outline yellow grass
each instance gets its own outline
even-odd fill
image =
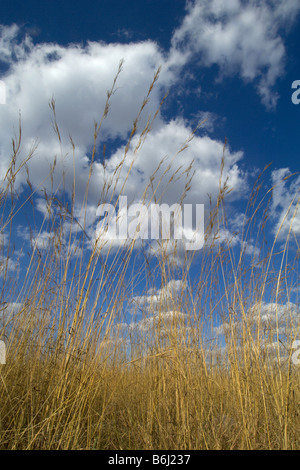
[[[167,295],[167,300],[161,296],[158,304],[144,311],[144,323],[132,329],[121,326],[126,320],[126,304],[141,281],[146,285],[145,295],[159,278],[161,288],[166,288],[170,280],[178,278],[178,273],[162,243],[158,271],[150,270],[147,255],[137,271],[131,268],[130,261],[134,256],[134,241],[130,241],[125,251],[107,252],[100,239],[91,251],[86,250],[85,226],[78,227],[74,212],[76,184],[75,173],[71,205],[57,195],[43,193],[51,214],[51,207],[60,208],[60,220],[52,216],[45,218],[41,231],[46,229],[54,234],[46,250],[40,251],[33,243],[25,279],[18,279],[22,288],[18,290],[16,280],[10,276],[8,251],[3,250],[1,265],[3,288],[0,301],[3,317],[0,327],[0,339],[5,341],[7,348],[6,364],[0,365],[0,449],[154,449],[300,449],[299,390],[299,367],[292,362],[291,344],[298,334],[299,322],[286,330],[284,357],[278,340],[274,349],[265,347],[266,342],[279,333],[273,323],[267,331],[260,317],[261,302],[265,300],[265,291],[271,292],[272,302],[278,306],[290,297],[290,276],[297,272],[297,259],[291,264],[286,261],[289,249],[289,236],[281,252],[275,252],[275,245],[264,253],[263,230],[268,221],[266,200],[272,192],[261,195],[260,178],[250,197],[243,233],[245,242],[255,234],[259,259],[254,266],[241,250],[238,258],[231,243],[220,244],[214,236],[221,225],[226,226],[225,202],[229,189],[222,177],[224,158],[220,155],[220,192],[216,205],[210,209],[210,219],[206,221],[206,244],[201,253],[201,261],[196,279],[190,276],[191,259],[187,256],[181,272],[183,290],[177,296]],[[21,134],[14,140],[12,161],[1,187],[0,202],[2,210],[0,234],[8,233],[24,201],[17,198],[13,185],[18,173],[25,170],[34,153],[21,162],[18,158],[21,140]],[[130,145],[138,129],[140,114],[133,126],[121,165],[103,189],[100,202],[110,202]],[[91,169],[95,156],[102,123],[109,111],[109,102],[116,86],[114,81],[101,122],[95,125]],[[215,318],[227,323],[224,342],[215,333]],[[135,150],[136,155],[151,129],[150,118]],[[141,112],[145,108],[158,76],[158,72],[141,107]],[[55,101],[50,103],[54,115],[57,138],[61,139],[55,111]],[[34,200],[34,188],[28,179],[29,202]],[[156,199],[151,179],[144,193],[145,201],[150,189]],[[184,317],[174,314],[169,320],[165,311],[184,312]],[[66,221],[70,222],[68,235],[63,238],[63,228]],[[88,180],[83,210],[87,207],[89,184]],[[275,269],[273,263],[282,259],[281,267]],[[191,183],[187,177],[186,192]],[[75,237],[77,246],[75,253],[73,244]]]

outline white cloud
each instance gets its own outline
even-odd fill
[[[185,283],[181,280],[173,279],[160,288],[149,288],[146,295],[136,296],[132,297],[131,302],[131,313],[137,316],[140,319],[127,323],[119,322],[113,325],[109,334],[111,343],[115,345],[118,340],[124,342],[132,347],[140,345],[138,350],[143,355],[148,353],[150,349],[157,349],[157,338],[169,342],[170,337],[174,335],[174,340],[184,343],[189,327],[187,324],[189,319],[187,314],[178,309],[178,301],[185,291]],[[140,317],[140,311],[142,311],[142,317]],[[138,307],[139,312],[135,311]]]
[[[154,289],[150,290],[147,295],[138,296],[134,296],[131,300],[133,307],[138,306],[149,309],[150,306],[153,311],[157,309],[170,310],[165,307],[170,303],[174,302],[179,298],[177,297],[183,293],[185,288],[182,280],[170,280],[166,285],[161,288],[156,290]]]
[[[11,319],[15,317],[23,307],[23,303],[13,302],[5,302],[1,304],[0,313],[0,318],[3,324],[8,323]]]
[[[165,334],[169,330],[171,330],[173,324],[177,326],[184,323],[186,316],[187,315],[180,311],[175,311],[171,310],[157,314],[153,316],[150,316],[141,320],[134,325],[134,330],[138,329],[140,332],[152,334],[150,333],[155,329],[160,328],[159,332]],[[130,327],[133,328],[133,325]]]
[[[148,248],[147,252],[150,256],[154,256],[159,259],[163,259],[167,260],[168,265],[177,267],[184,266],[185,261],[190,258],[193,257],[194,251],[190,252],[186,250],[185,240],[174,240],[155,240],[151,242]]]
[[[154,115],[167,86],[176,80],[176,76],[163,56],[156,43],[150,41],[125,45],[119,44],[90,43],[85,47],[75,44],[65,48],[56,44],[43,44],[33,45],[28,38],[22,40],[17,37],[20,33],[17,26],[2,28],[2,56],[9,61],[10,67],[4,78],[7,91],[7,105],[0,108],[1,127],[0,132],[1,176],[5,175],[11,153],[11,138],[13,131],[18,132],[19,109],[22,117],[22,144],[19,158],[25,157],[38,138],[38,147],[28,165],[30,178],[35,188],[39,186],[52,190],[49,168],[55,164],[53,179],[53,189],[62,188],[62,174],[66,188],[70,195],[73,187],[73,165],[75,165],[77,202],[82,201],[86,188],[90,166],[89,153],[93,143],[94,120],[99,120],[105,105],[106,92],[111,86],[121,58],[125,58],[125,64],[118,80],[115,93],[111,99],[111,109],[99,135],[102,140],[127,137],[156,70],[159,65],[163,65],[158,84],[153,91],[147,107],[142,115],[139,131],[143,129],[149,115]],[[139,143],[139,133],[134,137],[126,162],[122,166],[117,187],[118,193],[127,177],[127,173],[132,159],[136,157],[135,164],[127,180],[124,192],[135,202],[141,198],[143,190],[162,158],[166,157],[166,162],[157,173],[153,182],[154,188],[178,150],[190,136],[191,129],[185,122],[177,120],[165,122],[159,113],[151,132],[137,156],[134,149]],[[186,150],[172,162],[172,171],[183,165],[184,169],[194,160],[195,175],[190,192],[190,199],[199,201],[209,193],[216,197],[223,144],[206,137],[196,136]],[[105,174],[108,181],[124,157],[125,146],[121,146],[112,155],[108,155],[106,174],[101,163],[95,162],[89,190],[89,204],[97,204],[104,184]],[[226,171],[230,178],[230,182],[238,192],[242,187],[242,176],[237,165],[242,156],[241,152],[232,153],[228,150]],[[164,202],[176,202],[185,182],[183,177],[180,182],[170,184],[164,196]],[[47,102],[53,97],[56,101],[56,115],[62,140],[61,145],[51,126],[53,118]],[[172,173],[168,170],[162,180],[157,196],[161,194]],[[26,182],[27,174],[19,172],[16,181],[16,185]],[[72,134],[76,148],[73,156],[68,134]],[[12,52],[17,48],[18,53]]]
[[[162,125],[149,134],[141,149],[136,154],[135,149],[139,144],[139,136],[134,137],[125,161],[123,162],[124,148],[119,148],[107,163],[106,175],[113,175],[115,168],[119,167],[118,180],[116,187],[116,194],[122,193],[128,197],[128,206],[135,202],[143,202],[147,205],[151,203],[167,204],[171,207],[175,203],[179,203],[189,181],[189,189],[183,201],[184,204],[204,204],[207,211],[210,194],[213,205],[216,201],[219,189],[220,170],[224,144],[207,136],[194,136],[192,140],[190,139],[192,131],[182,120],[174,120]],[[238,194],[240,198],[247,195],[247,184],[245,176],[238,165],[243,156],[243,152],[232,152],[228,147],[225,152],[225,165],[223,175],[223,183],[226,177],[228,185],[234,192],[228,197],[228,201]],[[97,187],[104,178],[103,166],[96,162],[90,185],[91,193],[95,193]],[[191,227],[184,224],[183,239],[187,241],[191,239]],[[155,243],[151,246],[154,250],[158,248]],[[188,147],[178,153],[181,148],[185,147],[188,142]],[[180,250],[180,241],[176,246]],[[169,243],[168,250],[173,249]],[[147,186],[147,193],[144,192]],[[195,221],[195,214],[192,220]],[[130,169],[134,161],[134,166]]]
[[[0,233],[0,250],[1,250],[5,247],[7,246],[9,238],[7,233],[3,231],[1,232]]]
[[[181,25],[174,34],[172,41],[173,50],[178,55],[179,49],[187,61],[198,54],[201,65],[208,67],[214,64],[219,65],[221,75],[239,74],[241,78],[247,82],[254,80],[263,103],[270,108],[275,107],[278,96],[273,88],[277,79],[284,73],[285,59],[285,49],[284,42],[280,34],[282,29],[290,27],[300,10],[300,3],[296,0],[273,0],[269,2],[260,2],[256,0],[229,0],[225,2],[221,0],[197,0],[188,4],[187,13]]]
[[[100,118],[104,107],[107,89],[111,87],[120,59],[125,58],[125,65],[117,83],[117,89],[112,98],[110,112],[103,125],[102,132],[103,139],[119,137],[126,139],[157,66],[163,65],[160,79],[152,94],[148,107],[141,118],[140,131],[145,124],[149,113],[153,116],[167,86],[176,81],[175,69],[171,57],[174,51],[168,56],[163,56],[156,43],[150,41],[125,45],[118,44],[90,43],[85,47],[76,44],[66,47],[53,44],[41,44],[34,46],[29,37],[19,39],[20,32],[16,25],[1,28],[1,57],[9,63],[10,67],[5,77],[7,92],[7,105],[0,108],[0,117],[3,124],[0,129],[0,175],[5,174],[9,160],[12,130],[17,131],[20,108],[22,115],[22,139],[21,156],[26,157],[37,137],[39,141],[37,150],[28,165],[30,177],[34,187],[45,186],[51,193],[50,165],[56,165],[53,177],[53,191],[62,186],[62,178],[64,174],[65,189],[71,195],[73,188],[73,164],[75,168],[76,203],[75,215],[79,223],[74,229],[80,230],[84,225],[91,239],[95,236],[97,206],[105,180],[113,181],[116,168],[119,167],[116,195],[122,192],[127,195],[130,203],[142,201],[144,189],[148,185],[147,202],[155,194],[156,200],[171,205],[179,199],[191,174],[184,171],[192,164],[194,174],[184,203],[203,204],[208,202],[207,194],[211,195],[214,204],[219,190],[220,165],[223,152],[223,143],[199,133],[190,140],[192,130],[186,122],[177,118],[166,123],[160,114],[150,134],[137,153],[140,137],[139,132],[133,139],[124,163],[125,145],[120,146],[108,156],[106,170],[100,162],[95,162],[89,188],[89,198],[87,208],[82,210],[82,202],[86,188],[90,167],[89,153],[93,142],[93,121]],[[238,165],[243,156],[243,152],[233,152],[227,146],[224,174],[229,186],[234,189],[230,198],[240,197],[247,192],[246,179]],[[57,119],[62,139],[61,146],[51,126],[52,116],[47,102],[53,95],[56,100]],[[167,244],[167,253],[172,255],[176,264],[182,264],[185,258],[182,243],[178,242],[175,249],[172,243]],[[214,1],[216,16],[225,11],[231,15],[238,14],[238,2],[229,2],[226,7]],[[204,7],[196,3],[182,23],[192,30],[197,10]],[[37,246],[44,247],[50,235],[45,232],[37,238]],[[47,206],[37,198],[37,208],[44,216],[47,212]],[[157,256],[160,250],[155,241],[148,252]],[[17,185],[25,182],[27,176],[24,171],[17,176]],[[76,146],[73,157],[68,135],[71,134]],[[221,240],[232,235],[229,230],[221,233]],[[174,45],[181,34],[182,27],[174,35]],[[123,242],[113,240],[114,248],[123,246]],[[113,183],[107,193],[108,200],[113,194]],[[177,153],[188,141],[188,146],[183,152]],[[134,159],[134,166],[129,174],[130,166]],[[69,221],[64,223],[67,230]],[[175,172],[175,177],[169,182]]]
[[[12,60],[13,61],[23,59],[29,51],[33,48],[33,44],[31,38],[27,35],[20,40],[18,40],[19,28],[16,24],[10,26],[6,26],[0,25],[0,61],[10,64]]]
[[[178,152],[190,138],[192,131],[182,120],[172,120],[150,133],[140,152],[135,156],[134,149],[138,143],[138,136],[133,140],[130,152],[121,172],[118,187],[122,187],[128,172],[131,162],[135,159],[134,169],[127,180],[125,188],[128,199],[142,197],[137,188],[141,187],[144,189],[150,178],[156,171],[162,159],[165,158],[164,163],[156,174],[152,184],[154,188],[158,187],[155,194],[158,201],[162,196],[165,203],[171,204],[178,200],[178,195],[183,193],[186,181],[185,177],[178,178],[192,163],[195,174],[192,180],[192,186],[184,202],[203,203],[207,201],[207,193],[211,193],[215,201],[219,187],[220,168],[224,144],[208,137],[194,136],[185,150],[177,155]],[[226,166],[223,174],[229,177],[228,185],[238,191],[242,189],[243,177],[237,165],[239,161],[243,156],[243,152],[232,152],[227,148],[226,153]],[[121,161],[125,150],[120,148],[112,157],[108,163],[108,169],[112,172]],[[176,179],[168,184],[171,177],[177,171]],[[96,168],[95,173],[95,178],[99,177]],[[166,171],[170,163],[172,168]],[[149,188],[149,197],[153,196]],[[100,171],[102,167],[98,166]]]
[[[54,240],[55,236],[53,233],[48,232],[44,231],[35,236],[32,240],[33,246],[39,249],[39,250],[43,250],[47,249],[53,240]]]
[[[8,256],[4,257],[0,254],[0,278],[5,278],[5,277],[10,275],[10,273],[14,273],[16,275],[19,268],[20,267],[19,262],[14,260]]]
[[[274,327],[277,326],[281,326],[285,324],[291,320],[299,321],[299,310],[297,307],[297,305],[291,302],[287,302],[286,304],[270,303],[261,302],[250,309],[249,313],[251,317],[257,322],[259,321],[263,324],[267,324]]]
[[[260,302],[252,306],[247,312],[244,320],[238,319],[234,321],[226,321],[213,329],[216,336],[226,335],[230,339],[232,334],[235,338],[240,340],[241,344],[237,342],[237,348],[241,350],[243,347],[245,326],[253,335],[246,334],[250,342],[254,352],[259,352],[263,358],[267,354],[268,358],[276,361],[281,360],[287,360],[294,340],[299,337],[300,320],[299,313],[299,307],[290,301],[283,304],[268,302]],[[260,333],[258,338],[257,332],[259,328]]]
[[[287,168],[281,168],[281,169],[273,171],[271,176],[273,185],[272,196],[271,215],[275,223],[273,231],[274,235],[277,235],[279,240],[286,240],[289,233],[291,231],[296,235],[300,235],[300,225],[299,196],[300,177],[293,177],[289,169]]]
[[[19,109],[22,117],[22,156],[26,155],[35,140],[40,140],[36,156],[29,166],[31,178],[36,185],[46,177],[49,172],[49,163],[53,164],[55,155],[57,155],[57,173],[61,173],[63,165],[67,173],[72,163],[72,158],[63,156],[70,152],[69,133],[73,137],[76,147],[75,162],[78,172],[88,168],[87,155],[93,143],[94,121],[99,121],[103,112],[106,98],[106,93],[111,87],[121,59],[125,59],[125,66],[118,80],[116,93],[111,98],[111,109],[102,129],[101,138],[116,137],[126,138],[131,129],[143,99],[147,92],[155,71],[162,62],[162,58],[156,44],[150,41],[128,45],[114,44],[90,43],[85,47],[78,45],[64,47],[54,44],[27,45],[22,41],[17,42],[18,27],[2,27],[1,57],[9,62],[10,67],[4,78],[7,97],[7,105],[0,108],[1,128],[0,132],[1,142],[1,172],[2,176],[7,168],[11,151],[11,140],[13,129],[18,130]],[[159,103],[161,88],[155,87],[147,109],[141,119],[141,129],[145,124],[149,113],[154,114]],[[62,140],[62,149],[51,126],[52,116],[48,103],[53,96],[56,101],[56,112]],[[165,84],[163,71],[160,78],[160,87]],[[12,52],[18,46],[19,51],[17,55]]]

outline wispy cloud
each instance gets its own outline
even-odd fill
[[[291,26],[300,10],[299,2],[293,0],[285,1],[279,0],[268,2],[232,0],[225,1],[219,0],[196,0],[187,4],[187,13],[181,25],[174,34],[172,41],[173,50],[176,55],[180,51],[187,61],[196,56],[203,66],[208,67],[214,64],[218,65],[220,69],[220,76],[238,74],[245,82],[254,82],[263,103],[269,108],[273,108],[276,104],[278,96],[274,88],[276,81],[284,72],[286,53],[284,41],[281,34],[282,30]]]

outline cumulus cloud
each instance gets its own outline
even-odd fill
[[[256,0],[229,0],[225,2],[221,0],[198,0],[187,3],[187,13],[181,25],[174,34],[172,41],[173,50],[178,54],[179,49],[187,60],[198,55],[201,65],[208,67],[214,64],[220,66],[220,76],[238,74],[245,82],[254,82],[261,97],[262,102],[269,108],[275,107],[278,96],[273,88],[277,79],[284,73],[285,59],[285,47],[282,35],[282,30],[291,26],[300,10],[299,2],[293,0],[285,1],[279,0],[268,2],[260,2]]]
[[[251,307],[247,312],[245,321],[238,320],[226,321],[214,328],[214,332],[217,337],[224,335],[230,338],[232,334],[243,342],[243,332],[246,323],[248,328],[252,333],[252,346],[254,351],[258,350],[258,345],[261,353],[265,352],[271,355],[277,361],[279,357],[287,360],[294,341],[299,335],[300,322],[299,311],[299,307],[290,301],[283,304],[272,302],[259,302]],[[259,328],[260,333],[258,341],[255,333]]]
[[[6,302],[1,305],[1,309],[0,310],[3,322],[7,322],[23,308],[23,304],[18,302]]]
[[[165,345],[169,344],[171,337],[179,343],[184,343],[187,338],[187,334],[189,330],[189,318],[187,314],[179,310],[178,303],[179,298],[185,291],[185,285],[183,281],[172,279],[160,288],[149,288],[146,295],[134,296],[131,300],[131,313],[135,315],[135,320],[127,323],[121,322],[116,322],[111,328],[109,332],[109,343],[113,345],[121,342],[132,348],[137,347],[139,352],[146,355],[157,348],[157,341],[163,341]],[[136,315],[137,308],[140,312]]]
[[[288,168],[283,168],[273,171],[271,176],[273,185],[272,195],[271,214],[272,217],[275,222],[273,233],[277,236],[279,240],[286,240],[289,233],[291,232],[298,237],[300,234],[300,223],[299,200],[299,193],[300,177],[293,177],[293,176]]]
[[[263,324],[273,326],[280,326],[291,320],[292,321],[299,321],[299,310],[297,307],[297,305],[291,302],[287,302],[286,304],[270,303],[261,302],[261,303],[253,306],[249,312],[251,316],[255,321],[259,321]]]
[[[166,334],[165,333],[172,328],[172,324],[177,326],[183,323],[187,315],[180,311],[175,311],[171,310],[171,311],[162,312],[161,314],[157,314],[153,316],[150,316],[130,325],[130,328],[134,330],[139,330],[139,332],[148,333],[153,332],[153,329],[160,328],[160,333]]]
[[[159,289],[150,289],[147,295],[137,296],[132,297],[131,302],[134,310],[137,307],[149,309],[151,306],[151,310],[168,310],[166,306],[171,302],[176,300],[180,294],[184,292],[184,284],[182,280],[170,280],[166,285]]]
[[[4,257],[0,254],[0,278],[3,278],[7,276],[11,273],[13,273],[16,275],[19,268],[20,267],[19,262],[9,257]]]
[[[112,104],[110,112],[102,128],[102,138],[126,138],[140,107],[156,69],[163,60],[155,43],[149,42],[126,45],[114,44],[90,43],[85,47],[78,45],[63,47],[56,44],[40,44],[26,48],[23,41],[18,46],[24,53],[12,54],[11,49],[18,31],[15,26],[10,28],[2,28],[2,58],[12,57],[9,69],[4,78],[6,87],[7,105],[1,108],[1,156],[3,169],[7,166],[11,152],[10,145],[12,131],[18,127],[18,116],[21,109],[22,123],[22,153],[26,156],[35,140],[40,140],[36,156],[30,167],[31,178],[36,185],[49,174],[49,165],[57,154],[57,173],[61,172],[63,164],[67,173],[71,164],[65,156],[70,152],[69,133],[73,138],[76,146],[75,163],[78,171],[86,169],[89,161],[87,155],[93,143],[94,121],[100,119],[105,105],[106,93],[111,87],[121,59],[125,58],[126,66],[119,78],[116,96],[112,96]],[[57,116],[62,142],[61,146],[51,127],[52,116],[48,104],[53,96],[55,100]],[[153,91],[153,98],[148,104],[147,112],[154,115],[159,99],[159,91],[156,87]],[[145,124],[147,117],[146,113],[141,119],[141,128]],[[161,85],[165,81],[162,72]]]
[[[252,327],[259,325],[263,328],[268,328],[274,330],[280,334],[285,332],[293,326],[295,327],[299,326],[299,309],[296,304],[289,302],[284,304],[274,303],[261,302],[252,306],[247,313],[247,320]],[[241,322],[237,320],[230,322],[225,322],[215,328],[215,334],[218,335],[229,333],[234,328],[241,328]]]
[[[35,189],[44,187],[49,191],[65,190],[70,195],[76,186],[76,212],[91,238],[95,237],[96,210],[105,186],[107,199],[122,193],[127,195],[129,203],[148,202],[154,197],[159,201],[171,205],[178,201],[192,175],[185,203],[204,204],[208,202],[207,193],[216,201],[219,188],[219,180],[223,143],[199,132],[190,140],[192,130],[189,123],[177,118],[168,121],[159,112],[147,140],[140,142],[141,134],[150,116],[154,116],[167,89],[178,82],[179,71],[199,54],[201,66],[208,66],[217,63],[224,74],[239,73],[244,80],[255,82],[265,103],[273,104],[272,88],[283,69],[285,50],[279,31],[290,26],[299,9],[295,2],[270,2],[263,6],[253,0],[242,4],[240,0],[224,2],[203,0],[188,3],[187,13],[182,24],[173,34],[171,50],[163,52],[155,42],[148,41],[126,44],[94,42],[64,46],[52,43],[35,44],[17,25],[0,27],[0,60],[9,66],[3,78],[6,86],[7,105],[0,107],[0,177],[5,175],[10,160],[12,133],[18,134],[19,115],[21,111],[22,135],[19,162],[37,145],[34,155],[27,165],[31,181]],[[223,177],[228,179],[228,186],[234,190],[229,197],[240,198],[247,193],[246,175],[239,168],[244,153],[227,148]],[[87,210],[88,217],[80,212],[90,174],[94,127],[94,121],[99,122],[105,106],[106,94],[111,87],[121,59],[126,60],[118,79],[108,115],[101,128],[98,150],[90,179]],[[150,100],[141,115],[137,131],[127,150],[126,143],[136,117],[155,72],[162,65],[159,80],[152,92]],[[54,117],[49,108],[49,102],[53,97],[56,103],[56,115],[61,141],[52,127]],[[20,189],[26,181],[26,171],[17,174],[16,187]],[[105,167],[100,161],[103,143],[109,143]],[[210,124],[208,130],[213,131],[214,115],[207,112]],[[37,207],[46,216],[47,207],[38,200]],[[69,139],[70,134],[75,145],[73,149]],[[53,179],[49,177],[53,167]],[[158,247],[152,246],[153,254]]]
[[[185,214],[189,210],[183,205],[188,204],[205,206],[207,218],[208,203],[210,194],[212,203],[215,203],[219,191],[220,169],[224,144],[207,136],[194,136],[191,141],[192,129],[181,120],[173,120],[150,133],[138,154],[134,151],[140,141],[138,136],[134,138],[127,154],[126,162],[123,161],[124,153],[124,148],[120,148],[108,161],[106,170],[109,174],[113,174],[115,168],[120,168],[116,185],[116,194],[122,193],[126,195],[129,207],[133,203],[143,204],[147,209],[147,213],[142,221],[145,234],[139,233],[139,238],[150,238],[151,228],[151,206],[155,204],[159,205],[166,204],[172,209],[173,204],[181,203],[181,233],[177,235],[182,242],[178,241],[175,248],[201,249],[203,242],[203,234],[200,229],[203,217],[192,214],[191,220],[184,219]],[[243,157],[243,152],[232,152],[228,147],[225,152],[225,164],[222,183],[227,179],[227,185],[237,194],[241,197],[246,195],[247,187],[245,176],[237,164]],[[102,164],[96,163],[90,185],[92,193],[98,181],[103,181],[104,170]],[[111,222],[113,226],[117,221],[121,223],[127,212],[116,206],[116,214]],[[151,247],[151,253],[158,251],[159,247],[155,241]],[[174,243],[166,243],[167,251],[173,250]],[[184,194],[187,187],[189,188],[184,199],[180,202],[180,196]],[[108,230],[107,239],[113,238],[113,234]],[[185,147],[188,142],[188,147],[182,152],[177,151]],[[121,241],[114,242],[119,245]]]
[[[2,27],[1,58],[9,63],[9,68],[4,77],[7,91],[7,105],[0,108],[0,117],[2,124],[0,131],[1,177],[5,174],[10,160],[12,132],[18,133],[19,109],[22,121],[22,139],[19,160],[27,155],[37,145],[34,155],[27,165],[33,188],[45,188],[49,191],[65,190],[71,195],[74,183],[73,177],[75,169],[75,178],[77,202],[81,202],[85,193],[90,170],[90,153],[93,143],[94,122],[100,119],[105,105],[106,93],[111,87],[121,59],[126,61],[117,83],[115,92],[111,98],[111,108],[101,128],[100,142],[112,142],[117,138],[124,143],[107,155],[106,167],[96,159],[90,181],[88,205],[95,213],[105,182],[119,179],[116,186],[112,183],[107,195],[109,200],[114,188],[117,195],[122,189],[132,203],[140,201],[147,184],[149,200],[154,190],[157,200],[163,198],[162,202],[173,204],[185,187],[184,171],[193,163],[195,173],[188,196],[191,203],[204,203],[208,192],[216,198],[223,144],[208,137],[198,135],[190,142],[192,129],[186,122],[176,119],[166,122],[159,112],[146,142],[141,145],[141,132],[147,122],[149,115],[153,117],[168,86],[176,80],[176,74],[156,44],[150,41],[141,43],[119,44],[89,43],[85,46],[75,44],[65,47],[54,44],[33,44],[29,38],[21,39],[18,26]],[[244,187],[243,178],[237,163],[243,156],[242,152],[232,152],[227,149],[225,175],[229,177],[229,184],[238,192]],[[132,141],[124,162],[125,143],[155,72],[161,64],[162,68],[158,83],[154,88],[147,106],[141,116],[136,135]],[[53,96],[56,102],[55,110],[61,141],[50,125],[54,118],[48,105]],[[19,173],[16,179],[16,188],[25,183],[27,176],[24,171]],[[70,134],[76,146],[74,150],[68,138]],[[182,153],[177,153],[188,141],[189,145]],[[94,224],[96,218],[95,214],[89,221]],[[176,176],[171,185],[170,180],[174,172]],[[38,201],[38,209],[45,211]],[[51,167],[54,173],[50,179]]]
[[[190,252],[186,250],[186,240],[174,240],[155,240],[151,242],[148,248],[147,252],[150,256],[154,256],[159,259],[167,259],[170,266],[175,266],[180,267],[184,266],[185,262],[193,257],[194,251]]]
[[[193,202],[203,203],[207,201],[207,193],[211,193],[215,200],[219,187],[220,169],[224,143],[214,140],[207,136],[196,136],[190,141],[192,130],[187,124],[180,120],[172,120],[150,133],[141,150],[137,155],[133,152],[138,143],[138,136],[134,139],[126,161],[122,168],[118,184],[119,188],[122,187],[131,164],[134,159],[134,169],[126,181],[125,191],[129,198],[142,197],[137,188],[145,186],[153,174],[152,183],[147,196],[152,198],[151,187],[155,188],[156,199],[171,204],[178,200],[178,194],[183,194],[186,182],[184,171],[192,164],[194,174],[191,182],[192,186],[185,199],[185,203]],[[243,157],[243,152],[231,152],[228,147],[225,153],[225,163],[224,176],[228,177],[228,185],[238,192],[242,190],[244,180],[243,175],[237,164]],[[111,158],[108,163],[108,169],[112,170],[119,165],[123,157],[123,149],[119,149]],[[177,152],[188,143],[188,147],[182,152]],[[157,170],[163,158],[164,160],[158,173]],[[95,169],[95,178],[97,178],[97,169]],[[177,176],[170,181],[173,174]]]

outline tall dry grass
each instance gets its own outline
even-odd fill
[[[24,161],[19,158],[22,135],[20,126],[20,134],[14,139],[12,159],[1,187],[1,235],[10,234],[2,246],[1,265],[2,287],[0,300],[2,313],[0,335],[7,345],[7,362],[0,366],[0,449],[181,449],[300,449],[299,390],[299,366],[293,365],[291,343],[298,336],[299,320],[288,310],[284,333],[278,319],[266,323],[261,305],[268,298],[275,309],[288,301],[297,283],[297,258],[289,258],[290,232],[280,253],[273,246],[265,248],[264,230],[268,223],[268,202],[273,190],[262,194],[261,174],[250,195],[245,219],[241,227],[239,253],[231,240],[219,243],[219,229],[227,226],[226,197],[230,189],[222,176],[225,159],[220,156],[220,191],[216,204],[211,207],[206,225],[206,240],[196,277],[191,271],[191,256],[186,256],[179,273],[165,244],[161,244],[161,251],[156,268],[143,248],[144,261],[131,265],[135,255],[134,240],[115,251],[106,247],[101,239],[90,246],[84,218],[78,221],[75,209],[77,174],[73,174],[73,193],[69,199],[62,193],[43,192],[48,212],[40,226],[32,225],[32,249],[26,265],[23,255],[19,261],[25,269],[19,279],[10,274],[11,260],[14,255],[11,241],[14,221],[19,211],[31,207],[30,222],[35,221],[35,189],[29,178],[28,166],[35,149]],[[101,202],[118,202],[117,184],[133,138],[139,131],[140,139],[134,151],[136,156],[154,121],[148,121],[143,131],[138,130],[139,120],[158,77],[157,72],[135,121],[120,165],[102,187]],[[82,206],[83,213],[87,210],[89,183],[97,153],[102,124],[109,112],[110,99],[115,89],[116,79],[108,95],[102,119],[95,126],[89,178]],[[135,286],[145,285],[145,296],[156,286],[161,285],[161,294],[154,304],[130,303]],[[28,187],[20,199],[14,185],[21,171],[28,173]],[[34,237],[46,229],[52,235],[45,250],[39,249]],[[50,102],[57,138],[61,141],[54,100]],[[144,201],[150,193],[155,201],[156,189],[151,178],[144,192]],[[128,326],[128,309],[141,315],[140,321]],[[249,239],[255,245],[251,262],[245,252]],[[190,184],[190,171],[186,171],[186,192]],[[54,164],[48,176],[53,179],[55,168]],[[223,336],[217,335],[217,327],[222,328]],[[133,158],[127,174],[135,167]],[[171,282],[181,275],[178,285]],[[71,138],[71,147],[75,153],[75,146]],[[177,176],[170,173],[170,181]]]

